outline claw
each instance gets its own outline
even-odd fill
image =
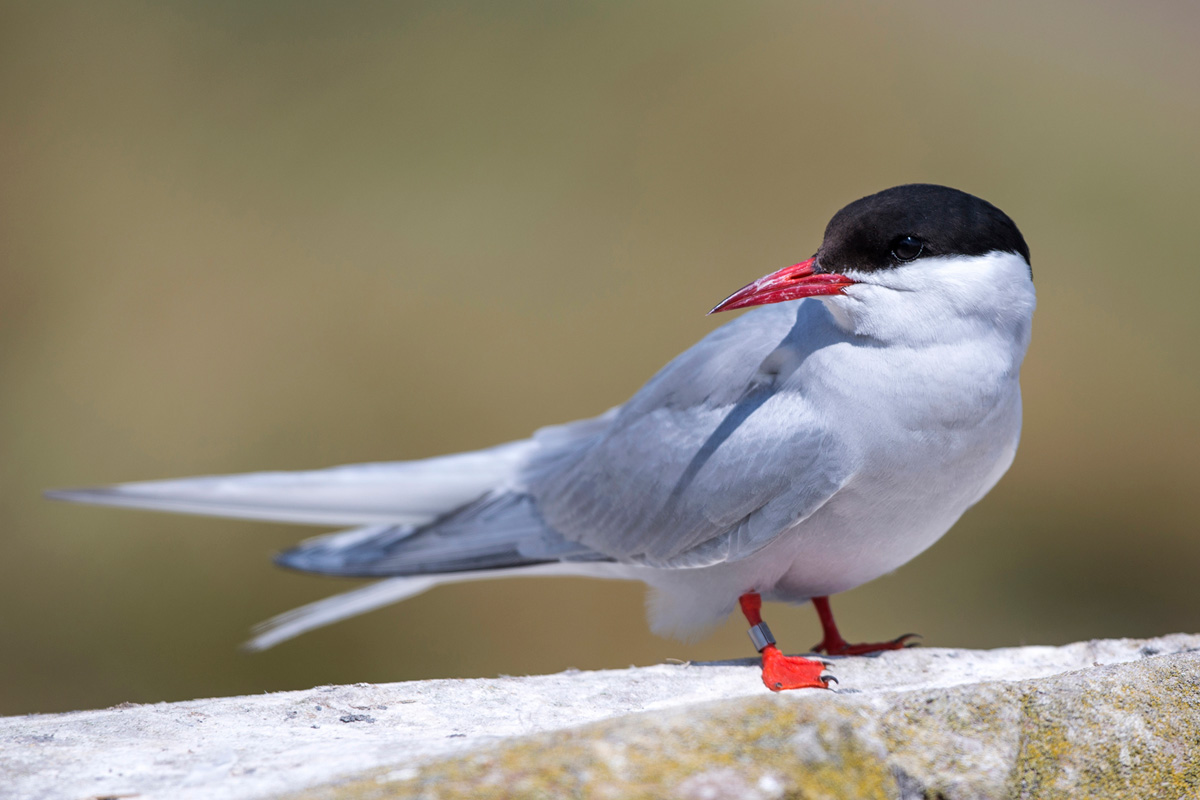
[[[827,687],[829,682],[840,683],[836,677],[832,675],[826,675],[822,674],[820,677],[821,680],[826,683]]]

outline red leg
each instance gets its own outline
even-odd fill
[[[850,644],[841,636],[834,621],[828,598],[824,596],[811,598],[818,615],[823,631],[823,640],[813,648],[814,652],[823,652],[829,655],[860,655],[890,650],[899,650],[909,645],[907,640],[919,636],[915,634],[906,634],[887,642]]]
[[[773,691],[804,688],[828,688],[828,682],[834,679],[830,676],[822,676],[826,664],[820,661],[796,657],[784,656],[775,645],[774,639],[761,617],[761,596],[756,593],[746,593],[739,598],[742,611],[751,626],[750,633],[756,647],[762,653],[762,676],[764,684]]]

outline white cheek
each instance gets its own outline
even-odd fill
[[[930,258],[892,269],[860,274],[847,273],[859,283],[847,288],[844,295],[820,298],[840,328],[848,332],[898,343],[944,340],[983,333],[990,330],[1027,326],[1033,307],[1033,289],[1024,258],[1011,253],[991,253],[983,256]]]
[[[914,299],[909,292],[898,292],[890,288],[863,282],[847,288],[844,295],[820,297],[837,325],[844,331],[862,336],[890,338],[886,329],[901,321],[906,326],[915,324],[920,314],[919,302],[915,309],[909,300]]]
[[[859,304],[861,301],[847,295],[823,296],[818,298],[830,314],[838,328],[847,332],[853,331],[855,327],[855,317],[852,306]],[[859,290],[859,286],[848,287],[847,292]]]

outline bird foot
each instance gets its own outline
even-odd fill
[[[813,652],[822,653],[838,656],[854,656],[901,649],[916,646],[918,642],[910,642],[909,639],[921,638],[919,634],[908,633],[889,641],[876,643],[863,643],[851,644],[838,637],[832,641],[828,636],[812,648]]]
[[[818,688],[827,689],[830,681],[837,681],[832,675],[825,674],[826,662],[806,658],[785,656],[772,644],[762,650],[762,679],[767,688],[773,691],[779,691],[806,688]]]

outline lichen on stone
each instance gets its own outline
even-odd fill
[[[497,796],[535,798],[575,797],[794,800],[888,798],[1105,798],[1200,798],[1200,654],[1174,654],[1025,681],[994,681],[944,688],[864,695],[808,692],[699,704],[681,711],[641,713],[565,731],[533,736],[472,755],[430,763],[401,780],[386,780],[380,772],[297,795],[315,800],[414,797],[447,800]]]

